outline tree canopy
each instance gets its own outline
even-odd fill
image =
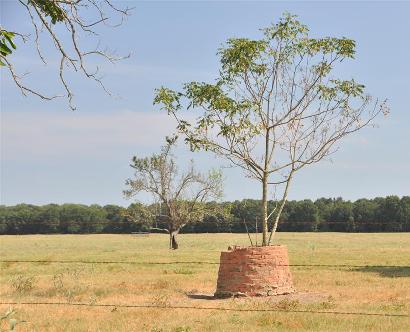
[[[166,220],[159,218],[151,224],[147,223],[141,210],[158,208],[157,205],[133,203],[127,208],[111,204],[103,206],[93,205],[88,206],[80,204],[51,204],[40,206],[25,204],[20,204],[13,206],[0,206],[0,234],[34,234],[71,233],[75,234],[92,233],[128,233],[142,231],[150,231],[151,226],[157,224],[159,228],[167,227]],[[390,196],[370,199],[360,199],[353,202],[344,200],[340,198],[321,198],[314,201],[308,199],[299,201],[290,201],[285,205],[278,231],[307,232],[315,231],[364,232],[410,232],[410,196]],[[260,208],[260,200],[250,199],[246,199],[239,201],[230,202],[206,203],[219,206],[197,220],[186,225],[181,231],[187,233],[217,233],[228,232],[243,233],[247,231],[254,233],[256,229],[261,230],[262,222],[262,216]],[[273,201],[269,201],[268,205],[271,210],[277,203]],[[217,213],[222,210],[226,213]]]
[[[228,160],[233,164],[244,169],[246,175],[261,183],[262,195],[263,245],[268,245],[276,229],[288,195],[288,191],[295,172],[307,166],[318,162],[335,152],[340,140],[370,124],[380,112],[389,113],[385,102],[374,101],[364,90],[364,86],[353,79],[334,78],[334,69],[343,61],[355,58],[355,43],[352,39],[331,37],[315,38],[310,36],[308,27],[300,22],[294,15],[284,14],[279,21],[262,30],[262,39],[232,38],[217,52],[220,58],[220,73],[213,84],[193,81],[185,84],[180,92],[164,87],[157,89],[154,102],[178,121],[176,136],[182,136],[193,151],[201,149],[212,152]],[[268,199],[273,192],[281,192],[279,204],[273,210],[268,211]],[[196,121],[187,120],[182,110],[188,110],[196,115]],[[268,219],[273,219],[268,239]]]

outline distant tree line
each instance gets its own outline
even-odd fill
[[[279,231],[306,232],[316,231],[339,232],[410,232],[410,196],[388,196],[384,198],[360,199],[353,202],[344,200],[340,198],[321,198],[314,201],[308,199],[299,201],[289,201],[284,209],[279,226]],[[135,203],[126,208],[115,205],[98,205],[66,204],[59,205],[51,204],[40,206],[25,204],[20,204],[13,206],[0,205],[0,234],[46,234],[61,233],[76,234],[99,233],[126,233],[146,231],[151,227],[143,221],[135,223],[135,212],[143,206],[139,203]],[[190,223],[182,229],[182,233],[206,233],[227,232],[242,233],[248,231],[252,233],[261,230],[260,200],[246,199],[241,201],[217,203],[213,202],[208,204],[219,204],[222,210],[228,212],[211,215],[207,215],[200,220]],[[161,227],[162,220],[159,213],[155,226]],[[276,202],[269,201],[270,209],[274,208]]]

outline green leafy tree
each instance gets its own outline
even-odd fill
[[[124,215],[125,208],[118,206],[109,204],[111,205],[105,205],[103,208],[105,212],[107,221],[107,225],[105,227],[103,231],[110,233],[121,233],[126,230],[129,232],[133,225],[128,223]]]
[[[308,165],[316,163],[336,151],[337,143],[342,139],[368,125],[380,112],[389,113],[385,103],[372,100],[365,92],[364,86],[352,79],[346,80],[333,77],[334,68],[343,61],[354,58],[356,44],[352,39],[331,37],[315,38],[310,37],[308,27],[299,22],[294,15],[285,14],[278,22],[263,30],[262,39],[232,38],[219,51],[221,65],[220,74],[215,83],[193,82],[185,84],[180,92],[163,87],[157,89],[154,102],[178,121],[177,136],[182,135],[193,151],[200,149],[213,152],[245,170],[247,176],[256,180],[261,184],[262,198],[260,206],[263,224],[263,245],[268,245],[276,231],[280,217],[287,199],[290,185],[296,172]],[[278,203],[272,211],[268,211],[268,198],[272,192],[280,193]],[[196,120],[192,121],[185,117],[182,110],[188,110],[196,115]],[[270,236],[268,228],[272,218]]]
[[[389,231],[394,230],[400,230],[401,227],[400,222],[400,198],[397,196],[391,195],[393,196],[388,196],[384,198],[376,198],[375,200],[379,202],[378,210],[378,222],[384,224],[383,230]]]
[[[170,249],[177,249],[178,245],[176,237],[179,232],[187,223],[201,220],[206,214],[213,210],[213,205],[204,204],[211,200],[215,200],[221,198],[222,194],[222,172],[213,170],[207,174],[203,174],[195,170],[193,162],[185,172],[179,172],[175,159],[171,153],[172,143],[169,143],[163,147],[161,153],[152,155],[151,157],[143,158],[134,157],[131,166],[135,171],[134,177],[127,179],[126,183],[127,189],[123,192],[128,199],[142,192],[148,193],[152,195],[155,203],[160,203],[160,208],[158,212],[154,210],[152,205],[145,209],[138,209],[134,217],[135,220],[146,220],[150,225],[152,229],[164,230],[169,233],[170,239]],[[155,223],[159,216],[161,222],[166,223],[164,228],[158,227]]]
[[[0,29],[0,66],[6,66],[6,64],[4,61],[5,57],[10,55],[16,48],[16,46],[13,40],[14,36],[16,35],[12,32],[6,31],[7,30]]]
[[[354,231],[354,221],[353,204],[349,201],[344,201],[340,198],[334,201],[333,207],[328,220],[328,226],[334,231]]]
[[[30,23],[31,31],[11,31],[7,28],[0,26],[0,66],[8,70],[14,82],[23,95],[32,94],[46,100],[49,100],[66,95],[71,109],[75,110],[74,95],[66,78],[66,72],[71,69],[87,78],[95,81],[106,93],[111,94],[103,82],[97,66],[91,64],[91,58],[101,58],[112,63],[124,58],[116,56],[106,48],[101,48],[98,38],[98,25],[110,25],[114,27],[122,24],[123,20],[130,14],[131,8],[119,8],[113,0],[100,1],[90,0],[17,0],[21,7],[27,14],[27,19]],[[41,50],[41,39],[42,35],[52,40],[60,60],[56,70],[65,95],[51,95],[41,92],[37,88],[27,86],[14,68],[12,53],[18,51],[16,38],[24,43],[33,42],[40,60],[47,65],[47,58]],[[83,47],[84,44],[93,45],[98,42],[97,48]],[[83,40],[86,34],[89,38],[81,46],[79,40]],[[108,23],[118,16],[119,22],[112,24]],[[64,41],[63,34],[71,37],[68,42]],[[29,37],[34,35],[34,40]]]
[[[132,203],[128,208],[112,205],[101,206],[97,205],[62,204],[64,205],[51,204],[40,206],[25,204],[20,204],[13,206],[0,205],[0,234],[94,233],[129,233],[135,231],[147,231],[152,227],[160,229],[167,228],[168,219],[160,211],[158,204],[150,204]],[[383,198],[379,197],[374,199],[360,199],[352,203],[345,201],[340,198],[332,199],[320,198],[313,203],[309,200],[295,201],[288,201],[282,213],[280,229],[284,231],[319,231],[396,232],[405,232],[410,230],[410,196],[403,196],[400,200],[395,196],[390,196]],[[254,232],[257,218],[260,230],[260,208],[261,200],[245,199],[241,201],[227,202],[209,201],[203,209],[207,213],[194,222],[190,222],[184,227],[184,232],[198,233],[217,232]],[[268,201],[269,208],[273,210],[277,202]],[[317,217],[320,223],[316,226]]]
[[[353,203],[353,211],[356,227],[358,231],[374,231],[380,228],[376,223],[376,214],[378,205],[374,201],[366,199],[359,199]]]
[[[302,201],[292,201],[286,206],[289,208],[286,214],[287,215],[286,222],[286,231],[316,231],[319,219],[318,209],[316,205],[310,200],[307,199]]]
[[[401,231],[404,231],[409,232],[410,230],[410,196],[403,196],[400,201],[399,213],[399,217],[401,225]]]
[[[58,231],[60,216],[60,209],[58,205],[56,204],[47,204],[49,205],[41,206],[40,209],[40,214],[39,218],[41,222],[41,225],[37,228],[37,232],[40,233],[55,233]]]

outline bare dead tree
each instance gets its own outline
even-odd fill
[[[97,83],[108,95],[112,95],[103,82],[98,65],[93,65],[90,60],[97,57],[101,58],[109,62],[114,63],[129,56],[121,57],[114,54],[106,48],[101,49],[97,26],[104,25],[115,27],[120,26],[129,15],[132,9],[128,7],[122,8],[116,6],[115,1],[107,0],[17,0],[31,22],[32,32],[28,33],[9,31],[0,26],[1,51],[0,56],[0,66],[5,67],[16,85],[24,96],[31,94],[45,100],[49,100],[65,96],[68,100],[70,109],[75,110],[74,95],[66,78],[66,71],[70,69]],[[24,43],[32,41],[37,51],[39,58],[44,64],[48,64],[47,57],[42,53],[41,40],[42,36],[51,39],[60,59],[56,71],[64,92],[62,95],[51,95],[41,92],[37,88],[27,86],[23,81],[23,75],[18,74],[9,55],[16,49],[16,37]],[[91,36],[93,40],[87,41],[87,45],[96,43],[96,47],[91,48],[80,45],[80,40],[86,36]],[[65,42],[63,37],[70,35],[70,42]]]
[[[279,22],[263,30],[264,36],[260,41],[241,38],[229,39],[226,46],[219,50],[221,61],[220,75],[214,84],[195,82],[185,84],[182,92],[176,92],[163,87],[158,90],[154,101],[178,121],[177,136],[182,134],[192,150],[202,149],[213,152],[245,170],[247,176],[260,182],[262,191],[263,240],[262,245],[269,245],[276,231],[295,173],[306,166],[314,164],[326,158],[337,150],[337,143],[347,136],[371,124],[379,113],[388,114],[387,102],[374,101],[364,90],[364,86],[353,80],[337,79],[331,76],[333,68],[344,60],[355,57],[355,42],[351,39],[330,37],[320,38],[311,38],[307,27],[290,14],[285,14]],[[268,211],[269,190],[272,186],[275,191],[283,192],[273,211]],[[183,119],[181,109],[189,109],[198,115],[196,122]]]
[[[168,143],[162,149],[160,154],[155,154],[147,158],[133,158],[131,166],[135,171],[134,177],[126,180],[127,189],[124,191],[125,197],[131,198],[142,192],[151,194],[155,202],[160,202],[162,207],[159,216],[154,209],[145,209],[144,216],[151,225],[151,229],[166,231],[170,237],[170,241],[169,245],[170,249],[177,249],[178,245],[176,240],[176,236],[187,223],[201,220],[207,213],[214,212],[215,206],[204,203],[214,200],[219,200],[222,196],[222,172],[213,170],[207,174],[203,174],[195,170],[193,161],[185,172],[179,172],[175,159],[171,153],[172,143]],[[167,226],[164,228],[153,226],[153,220],[159,217],[165,220]],[[137,219],[142,220],[139,214]]]

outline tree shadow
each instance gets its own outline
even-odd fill
[[[382,277],[393,278],[410,277],[410,266],[393,266],[389,267],[385,266],[370,266],[366,267],[362,267],[353,269],[352,271],[363,272],[376,273],[380,276]]]
[[[216,300],[221,299],[216,297],[212,294],[201,294],[187,293],[186,296],[191,299],[212,300]]]

